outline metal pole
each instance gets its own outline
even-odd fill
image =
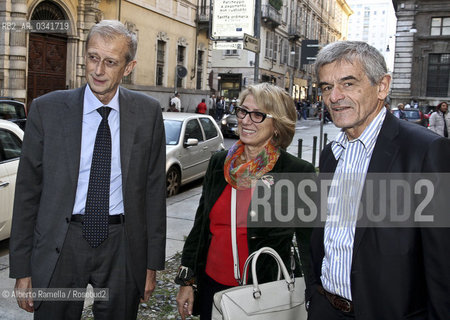
[[[302,139],[298,139],[298,158],[301,158],[302,154],[302,141],[303,141]]]
[[[177,66],[175,66],[174,82],[174,93],[177,92],[177,83],[178,73]]]
[[[325,115],[323,102],[320,102],[321,108],[321,115],[320,128],[320,132],[319,149],[319,153],[322,149],[323,143],[322,145],[323,137],[323,131],[324,117]]]
[[[317,136],[314,136],[313,139],[313,144],[312,163],[314,167],[315,165],[316,160],[317,144]]]
[[[254,37],[260,40],[261,19],[261,0],[255,0],[255,4],[254,31]],[[256,85],[259,81],[259,57],[260,53],[255,53],[254,70],[254,82]]]
[[[290,80],[289,95],[294,98],[293,95],[294,79],[294,70],[296,69],[293,69],[290,75]]]

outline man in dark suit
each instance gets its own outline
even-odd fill
[[[448,177],[443,174],[450,172],[450,143],[422,127],[397,119],[382,106],[389,91],[390,78],[382,55],[374,48],[363,42],[342,41],[327,45],[319,52],[316,62],[316,73],[325,103],[336,126],[343,128],[335,140],[323,150],[320,160],[320,172],[332,174],[332,180],[327,199],[327,215],[324,228],[314,230],[311,241],[314,284],[307,296],[308,320],[358,319],[365,320],[429,319],[447,319],[450,315],[450,258],[450,232],[448,226],[416,227],[389,227],[389,220],[381,224],[367,224],[367,206],[359,207],[360,201],[367,197],[377,198],[383,190],[369,194],[366,187],[369,177],[376,173],[388,178],[395,173],[410,174],[438,173],[443,178],[434,186],[437,194],[448,191],[440,187],[448,182]],[[392,195],[387,194],[387,201],[396,201]],[[448,214],[448,208],[435,214]]]
[[[128,90],[119,86],[122,77],[131,73],[136,63],[134,59],[137,47],[137,38],[118,21],[102,21],[92,27],[87,39],[85,56],[87,85],[74,90],[53,92],[33,100],[29,114],[17,180],[10,247],[10,276],[16,279],[16,290],[28,291],[32,288],[85,288],[89,283],[95,288],[105,288],[109,290],[106,301],[95,301],[93,307],[94,317],[104,319],[136,319],[139,297],[147,301],[156,285],[156,271],[164,268],[166,231],[165,180],[165,137],[160,104],[149,96]],[[17,299],[20,307],[35,314],[35,319],[80,319],[84,301],[35,301],[28,299]]]

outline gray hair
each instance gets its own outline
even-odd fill
[[[386,63],[381,53],[375,48],[364,42],[358,41],[339,41],[327,45],[319,51],[315,64],[315,73],[317,78],[319,78],[319,72],[322,67],[327,64],[344,61],[352,63],[356,60],[358,60],[372,85],[376,85],[388,73]]]
[[[127,63],[133,60],[136,54],[137,48],[137,39],[136,35],[127,29],[124,24],[119,21],[115,20],[103,20],[91,27],[87,38],[85,48],[87,50],[89,42],[93,35],[98,35],[104,39],[110,40],[115,39],[119,37],[123,37],[127,40],[128,50],[125,57]]]

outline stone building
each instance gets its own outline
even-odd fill
[[[159,99],[163,107],[167,106],[170,97],[177,91],[181,94],[182,105],[187,112],[193,110],[200,100],[209,94],[208,77],[208,60],[210,56],[208,33],[198,28],[197,22],[197,0],[77,0],[0,0],[0,95],[13,97],[29,104],[33,98],[53,90],[74,88],[84,84],[84,50],[87,33],[92,25],[104,19],[116,19],[121,21],[131,30],[136,33],[139,41],[137,56],[138,66],[123,82],[124,86],[145,92]],[[52,21],[53,25],[39,25],[34,21]]]
[[[261,10],[259,68],[258,82],[271,82],[289,91],[294,98],[309,98],[314,100],[317,93],[317,89],[310,65],[301,65],[301,46],[302,40],[311,39],[318,40],[320,45],[339,40],[345,40],[347,35],[348,19],[352,12],[345,0],[285,0],[281,1],[262,0]],[[255,53],[245,50],[239,49],[235,50],[214,50],[212,54],[213,88],[218,90],[218,95],[223,95],[230,99],[237,96],[244,87],[254,82],[254,75]]]
[[[389,72],[392,72],[393,68],[395,49],[395,44],[396,22],[395,11],[393,7],[392,0],[346,0],[354,12],[349,19],[349,27],[348,40],[362,41],[366,42],[379,50],[385,58]]]
[[[429,105],[436,106],[440,101],[450,101],[450,1],[432,0],[393,0],[397,18],[396,43],[393,78],[391,90],[392,107],[400,102],[412,104],[416,102],[421,106]]]

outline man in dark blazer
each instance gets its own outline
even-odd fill
[[[108,288],[106,301],[94,301],[93,311],[96,318],[109,319],[135,319],[140,298],[148,300],[156,285],[156,271],[164,268],[166,227],[165,184],[165,136],[160,105],[156,100],[146,95],[130,91],[119,86],[122,77],[130,74],[136,63],[134,59],[137,46],[137,38],[118,21],[103,21],[92,27],[87,39],[85,56],[87,85],[74,90],[53,92],[34,100],[30,109],[17,180],[10,247],[10,276],[16,279],[16,289],[27,290],[34,288],[85,288],[89,283],[95,288]],[[91,187],[95,155],[94,149],[103,144],[96,141],[100,127],[105,122],[109,124],[110,140],[110,179],[104,179],[108,185],[106,193],[106,227],[96,237],[106,232],[105,238],[94,245],[87,240],[93,235],[86,230],[88,213],[92,217],[95,213],[89,212],[87,201]],[[84,301],[38,301],[28,298],[17,300],[20,307],[35,314],[35,319],[80,319]],[[110,110],[103,114],[98,110]],[[106,297],[100,292],[99,298]]]
[[[450,231],[448,226],[416,227],[390,227],[386,223],[379,227],[375,224],[370,225],[364,208],[357,207],[367,194],[366,183],[373,173],[380,174],[387,178],[395,173],[410,174],[440,173],[441,181],[437,180],[434,190],[440,195],[447,192],[441,185],[448,185],[448,173],[450,169],[450,143],[422,127],[397,119],[382,106],[389,90],[390,80],[384,60],[379,51],[363,42],[342,41],[327,45],[320,51],[316,61],[316,72],[326,105],[336,126],[343,129],[332,143],[326,146],[320,157],[320,172],[333,174],[327,202],[327,217],[324,228],[314,229],[311,241],[314,284],[307,297],[308,320],[357,319],[366,320],[429,319],[448,319],[450,315]],[[357,178],[349,185],[339,177],[357,173]],[[382,190],[367,196],[377,198]],[[449,214],[441,208],[436,214]],[[387,201],[397,201],[388,194]]]

